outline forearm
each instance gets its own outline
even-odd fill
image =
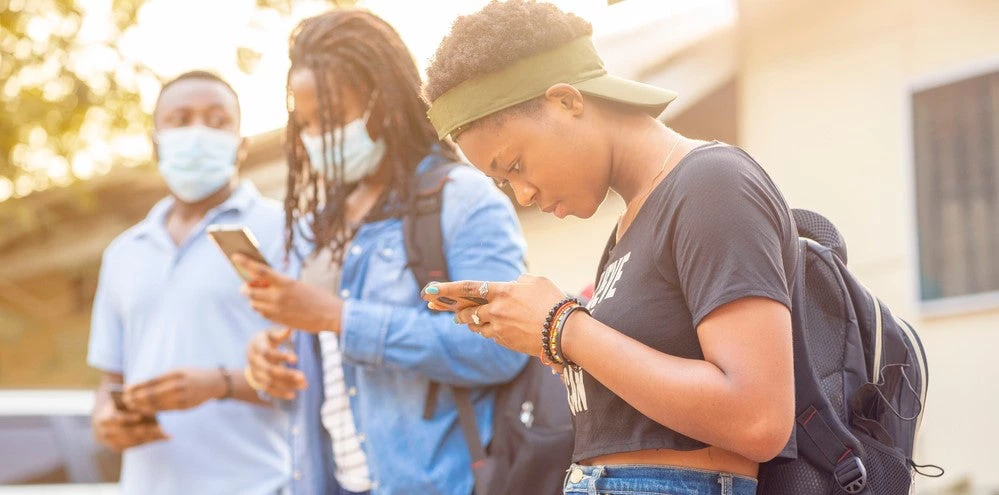
[[[99,411],[107,403],[111,400],[108,390],[109,389],[108,385],[119,385],[123,384],[123,375],[118,373],[104,372],[102,375],[94,396],[95,400],[94,404],[93,411]]]
[[[425,308],[399,307],[372,302],[351,300],[346,306],[344,332],[340,342],[345,358],[351,363],[369,366],[386,366],[415,371],[432,380],[459,386],[475,386],[496,384],[511,380],[523,367],[526,357],[471,332],[466,327],[453,323],[453,315],[446,313],[434,314]]]
[[[584,314],[578,313],[571,317],[564,331],[563,348],[565,355],[609,389],[647,417],[675,431],[708,444],[750,457],[756,457],[754,450],[768,430],[767,408],[761,406],[768,398],[754,396],[753,388],[744,386],[738,377],[729,376],[717,366],[705,360],[680,358],[657,351],[611,328]]]
[[[247,382],[243,368],[238,369],[233,369],[229,370],[232,383],[232,393],[231,398],[237,400],[256,405],[263,405],[270,406],[272,403],[261,398],[260,394]]]
[[[320,331],[330,331],[339,335],[341,333],[344,315],[345,301],[337,296],[332,296],[328,305],[324,307],[320,319],[321,323],[319,325]]]

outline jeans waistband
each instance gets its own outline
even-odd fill
[[[594,495],[605,493],[623,494],[634,493],[650,494],[667,493],[695,493],[707,495],[744,495],[755,494],[757,480],[750,477],[728,473],[689,468],[649,465],[638,465],[588,466],[573,464],[567,471],[564,486],[564,493]]]

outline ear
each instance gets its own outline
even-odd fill
[[[249,149],[249,140],[245,137],[241,139],[239,146],[237,150],[236,161],[236,169],[238,170],[241,168],[242,164],[248,155]]]
[[[153,162],[156,163],[159,161],[158,150],[158,142],[155,129],[150,135],[150,141],[152,145]]]
[[[556,105],[561,110],[569,111],[573,116],[580,116],[583,114],[585,102],[581,93],[574,87],[568,84],[561,83],[550,86],[546,91],[544,96],[547,101]]]

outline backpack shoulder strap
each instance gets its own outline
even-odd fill
[[[805,458],[831,475],[842,490],[853,495],[871,495],[867,470],[862,460],[864,456],[863,447],[853,434],[835,419],[837,414],[824,394],[814,374],[806,344],[805,285],[806,257],[809,250],[808,244],[815,241],[799,237],[798,246],[799,258],[795,273],[794,289],[792,293],[792,344],[795,349],[794,370],[796,386],[796,409],[801,411],[796,418],[792,439],[795,443],[796,454]]]
[[[463,387],[451,387],[454,397],[458,414],[459,423],[473,462],[473,466],[486,458],[486,454],[481,442],[476,422],[476,418],[472,403],[470,390]]]
[[[451,171],[462,165],[458,163],[438,163],[424,173],[417,176],[415,196],[413,206],[403,217],[404,244],[407,254],[408,266],[421,289],[431,282],[444,282],[449,280],[440,215],[442,210],[444,186]]]
[[[434,164],[429,170],[417,177],[414,206],[403,218],[404,240],[409,267],[421,289],[431,282],[445,282],[450,281],[441,222],[441,213],[443,206],[443,191],[451,171],[463,164],[451,162]],[[473,462],[482,461],[486,456],[479,435],[470,390],[462,387],[448,387],[452,390],[458,414],[459,422]],[[423,415],[425,420],[433,416],[440,386],[438,382],[431,381],[428,386]]]

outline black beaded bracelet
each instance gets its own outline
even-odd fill
[[[580,304],[576,298],[566,297],[561,300],[552,307],[547,316],[542,329],[542,345],[543,353],[550,361],[557,362],[551,350],[551,331],[555,316],[561,308],[567,304],[571,303]]]
[[[584,306],[578,304],[566,310],[564,314],[559,320],[556,333],[555,349],[556,347],[555,357],[561,362],[568,366],[577,366],[567,358],[565,356],[562,349],[562,342],[566,323],[574,312],[578,311],[582,311],[588,315],[590,314],[589,310]]]
[[[574,308],[580,305],[574,301],[563,306],[558,313],[558,318],[553,325],[548,347],[552,360],[556,364],[561,365],[565,364],[563,357],[557,350],[557,342],[561,338],[558,334],[563,326],[568,313],[570,313]]]

